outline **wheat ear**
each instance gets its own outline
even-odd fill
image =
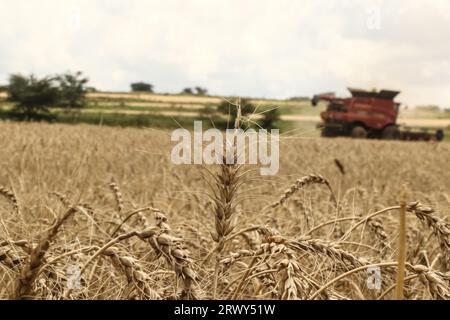
[[[121,270],[125,273],[129,285],[136,287],[138,296],[143,297],[147,299],[154,300],[160,300],[161,296],[158,292],[151,288],[148,284],[148,276],[142,269],[135,259],[129,256],[120,256],[118,249],[114,247],[110,247],[102,252],[103,255],[109,257],[115,267]],[[127,296],[129,296],[131,292],[127,292]]]
[[[32,249],[29,257],[29,261],[27,265],[25,265],[21,271],[19,279],[17,279],[14,290],[12,294],[12,299],[24,299],[34,295],[33,284],[44,261],[44,256],[49,248],[51,243],[55,238],[60,228],[65,221],[78,210],[75,208],[70,208],[65,214],[60,217],[48,232],[45,238],[40,241],[35,248]]]
[[[446,271],[450,271],[450,224],[445,221],[434,214],[434,210],[431,208],[423,206],[420,202],[414,202],[407,205],[407,211],[413,212],[419,220],[427,224],[429,228],[431,228],[434,234],[437,238],[439,242],[441,250],[443,254],[443,265]]]
[[[329,182],[327,179],[320,175],[314,174],[310,174],[299,179],[288,189],[284,193],[279,200],[270,205],[270,208],[275,208],[281,205],[286,201],[294,194],[298,191],[309,185],[316,184],[320,184],[324,185],[329,189],[334,203],[337,204],[336,198]]]
[[[5,187],[0,185],[0,195],[1,195],[8,199],[11,203],[13,207],[16,212],[19,210],[17,198],[15,194],[10,190]]]

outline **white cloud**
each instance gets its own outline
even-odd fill
[[[432,103],[450,106],[450,41],[450,3],[445,0],[386,1],[330,0],[282,1],[278,0],[224,1],[200,0],[187,1],[175,0],[162,1],[116,0],[20,0],[12,1],[0,0],[0,81],[6,81],[8,74],[16,72],[44,74],[69,70],[82,70],[91,77],[91,84],[105,90],[127,90],[130,82],[142,80],[155,84],[157,90],[176,92],[187,86],[202,85],[214,93],[274,97],[285,97],[297,95],[311,95],[317,92],[334,90],[344,94],[346,86],[392,88],[402,90],[400,100],[408,104]]]

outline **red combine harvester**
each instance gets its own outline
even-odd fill
[[[368,91],[349,88],[352,97],[346,98],[338,98],[332,93],[327,93],[313,96],[312,105],[316,106],[320,100],[329,101],[326,111],[322,112],[321,117],[324,122],[318,126],[322,129],[322,136],[328,137],[345,136],[350,136],[354,138],[369,138],[399,140],[426,141],[441,141],[444,137],[443,130],[439,129],[431,133],[429,129],[415,129],[402,127],[397,124],[397,120],[400,104],[394,101],[395,97],[401,92],[388,90],[374,91]]]

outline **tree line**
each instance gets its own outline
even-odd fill
[[[136,83],[131,83],[130,87],[132,92],[137,92],[154,93],[154,85],[146,82],[134,82]],[[189,95],[195,95],[204,96],[208,94],[208,90],[203,87],[197,86],[192,88],[188,87],[183,89],[180,93],[182,94]]]
[[[95,89],[87,86],[89,79],[83,75],[81,71],[73,72],[68,71],[64,73],[39,78],[33,75],[25,76],[21,74],[14,74],[10,75],[7,85],[0,88],[6,90],[8,94],[7,100],[14,103],[12,114],[16,117],[27,119],[50,117],[50,109],[54,107],[69,109],[81,108],[85,105],[86,95],[87,91],[95,91]],[[253,123],[264,128],[272,128],[275,121],[279,120],[279,115],[278,108],[261,112],[262,120]],[[216,109],[218,112],[228,116],[232,124],[235,119],[237,105],[224,100]],[[257,111],[255,106],[247,99],[241,99],[239,103],[243,117],[248,116]],[[131,92],[153,92],[153,85],[145,82],[136,82],[131,84]],[[202,96],[207,95],[207,89],[198,86],[194,88],[187,88],[183,89],[182,94],[198,95]]]
[[[79,108],[83,106],[85,102],[85,96],[87,89],[88,78],[84,77],[82,72],[70,72],[39,78],[33,75],[26,76],[19,74],[13,74],[9,76],[8,84],[4,87],[8,94],[7,100],[14,103],[14,107],[13,111],[18,115],[23,115],[24,117],[31,118],[39,114],[48,113],[50,107],[73,108]]]

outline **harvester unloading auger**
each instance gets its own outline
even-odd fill
[[[354,138],[371,138],[395,140],[430,141],[430,140],[441,141],[444,137],[444,132],[440,129],[433,131],[431,129],[423,128],[413,129],[400,126],[397,122],[400,104],[394,101],[395,97],[401,92],[388,90],[374,91],[368,91],[348,88],[352,96],[348,98],[338,98],[332,93],[327,93],[313,96],[312,105],[316,106],[320,100],[328,101],[327,110],[321,113],[321,117],[324,122],[318,126],[322,129],[322,136],[328,137],[345,136],[350,136]]]

